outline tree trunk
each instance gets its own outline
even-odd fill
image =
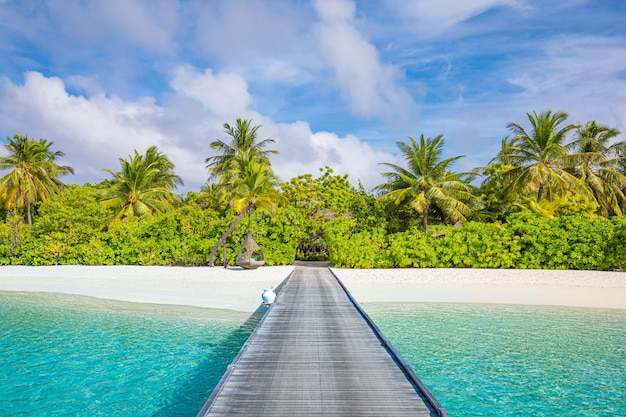
[[[537,197],[537,202],[539,202],[542,198],[543,196],[544,186],[543,184],[539,184],[538,192]]]
[[[221,245],[224,245],[224,266],[226,266],[226,250],[225,246],[226,240],[238,224],[243,218],[246,213],[251,209],[252,205],[249,203],[247,207],[240,213],[232,224],[220,238],[216,243],[212,250],[210,254],[209,260],[209,264],[212,268],[214,265],[214,258],[217,251]]]
[[[32,226],[31,206],[29,200],[26,200],[26,207],[28,223],[29,226]]]
[[[426,232],[427,232],[428,222],[428,215],[429,207],[427,204],[423,211],[423,221],[422,219],[423,231]]]

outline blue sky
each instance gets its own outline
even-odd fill
[[[0,0],[0,138],[18,134],[55,141],[54,148],[66,152],[62,162],[75,168],[76,174],[63,180],[69,183],[99,182],[110,177],[102,168],[118,169],[118,159],[156,144],[171,159],[186,186],[179,191],[198,190],[208,179],[204,159],[212,154],[208,144],[218,138],[225,139],[222,126],[242,117],[261,125],[260,138],[272,137],[280,153],[271,160],[276,171],[284,181],[327,165],[370,188],[382,182],[380,162],[402,163],[395,142],[410,137],[445,135],[445,156],[465,155],[454,168],[464,171],[487,164],[496,153],[511,121],[527,125],[526,112],[548,110],[568,112],[570,123],[593,121],[626,131],[626,3],[622,0],[570,0],[566,2],[523,0],[128,0]]]

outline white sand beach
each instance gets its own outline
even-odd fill
[[[39,267],[17,266],[0,266],[0,291],[49,292],[90,296],[99,298],[142,303],[181,305],[251,312],[255,311],[262,302],[261,297],[264,288],[277,287],[284,281],[294,268],[293,266],[261,267],[255,270],[244,270],[240,268],[206,267],[163,267],[141,266],[45,266]]]
[[[626,272],[559,270],[444,269],[393,269],[361,270],[333,269],[334,273],[340,278],[358,302],[461,302],[548,305],[601,308],[626,309]]]
[[[332,268],[333,272],[340,278],[358,302],[462,302],[551,305],[622,309],[626,309],[626,272],[469,269],[388,269],[354,270]],[[50,292],[81,295],[132,302],[196,306],[250,312],[255,311],[261,303],[261,294],[264,288],[278,287],[293,270],[294,266],[261,267],[255,270],[243,270],[238,268],[110,266],[48,266],[44,267],[2,266],[0,270],[0,291]]]

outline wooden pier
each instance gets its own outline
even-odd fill
[[[328,267],[321,266],[296,266],[274,303],[243,347],[197,416],[437,416],[444,417],[448,415],[350,295]]]

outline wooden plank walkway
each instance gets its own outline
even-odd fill
[[[231,365],[198,416],[448,416],[447,411],[441,407],[375,326],[347,292],[327,267],[297,266],[280,292],[276,300]]]

